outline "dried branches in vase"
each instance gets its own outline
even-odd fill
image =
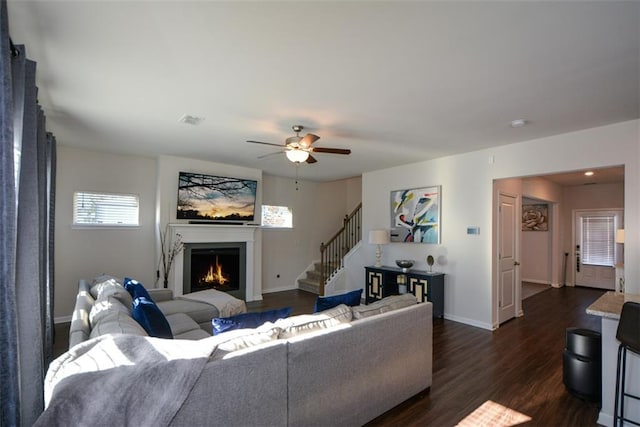
[[[174,259],[184,248],[184,244],[182,240],[182,236],[178,233],[176,233],[172,243],[166,238],[169,230],[168,224],[165,228],[164,232],[160,232],[161,256],[159,264],[159,267],[162,267],[163,281],[164,288],[168,288],[168,279]]]

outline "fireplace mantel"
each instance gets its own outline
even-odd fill
[[[229,242],[246,242],[246,269],[245,273],[246,281],[246,301],[252,301],[261,299],[260,290],[256,288],[254,273],[258,260],[255,254],[255,243],[257,226],[239,225],[222,225],[174,223],[169,224],[169,235],[174,239],[177,234],[181,235],[183,243],[206,243]],[[184,268],[184,256],[182,251],[175,259],[168,286],[173,290],[175,296],[183,295],[182,283]]]

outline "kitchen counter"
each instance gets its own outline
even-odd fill
[[[586,309],[586,314],[601,316],[602,352],[602,403],[597,424],[605,426],[613,426],[613,420],[617,353],[619,343],[616,338],[617,329],[623,304],[628,301],[640,302],[640,295],[632,294],[623,294],[618,292],[608,291]],[[627,359],[627,382],[628,390],[635,394],[640,394],[640,381],[629,381],[630,376],[635,377],[640,371],[640,358],[630,353]],[[638,401],[626,399],[625,412],[631,419],[640,420],[640,405]]]
[[[640,302],[640,295],[630,294],[623,294],[619,292],[608,291],[586,309],[586,313],[589,314],[612,319],[619,320],[623,304],[628,301],[636,302]]]

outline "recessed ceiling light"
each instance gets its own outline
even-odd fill
[[[178,120],[179,122],[195,126],[200,124],[204,119],[204,117],[201,117],[193,116],[185,114]]]
[[[516,119],[512,121],[511,122],[511,127],[516,128],[525,126],[526,123],[527,125],[527,120],[523,119]]]
[[[592,171],[588,171],[583,174],[586,176],[593,176],[594,174],[594,172]]]

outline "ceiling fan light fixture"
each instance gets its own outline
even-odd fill
[[[300,163],[304,162],[308,159],[309,155],[309,152],[296,148],[292,149],[289,149],[285,151],[285,153],[288,159],[292,162],[296,163]]]

